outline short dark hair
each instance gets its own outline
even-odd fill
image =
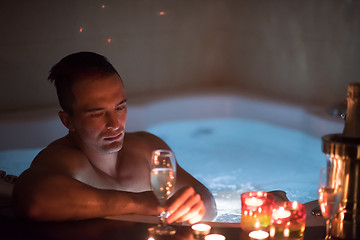
[[[84,78],[98,75],[103,76],[111,75],[116,74],[121,78],[116,70],[104,56],[91,52],[77,52],[69,55],[65,57],[59,62],[52,67],[49,73],[48,80],[55,85],[60,106],[66,112],[73,115],[72,105],[74,101],[74,96],[72,90],[72,88],[75,82]]]

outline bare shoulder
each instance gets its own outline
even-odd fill
[[[56,172],[60,172],[64,174],[69,173],[67,174],[73,175],[73,173],[80,169],[84,169],[84,167],[90,165],[85,155],[78,149],[66,140],[66,138],[62,138],[55,141],[41,151],[39,153],[35,158],[31,164],[30,169],[42,169],[46,168],[47,171]]]
[[[147,161],[148,163],[151,159],[151,154],[153,150],[160,149],[170,149],[170,147],[160,138],[148,132],[142,131],[138,132],[126,133],[124,141],[123,149],[127,156],[132,156],[131,159],[142,159]]]

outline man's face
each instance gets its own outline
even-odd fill
[[[124,91],[124,87],[120,78],[117,74],[107,76],[98,76],[91,80],[87,79],[76,82],[72,89],[74,95],[73,114],[70,118],[72,123],[73,129],[69,129],[77,135],[79,141],[80,147],[102,153],[114,153],[118,151],[122,148],[125,131],[127,110],[126,103],[126,96]]]

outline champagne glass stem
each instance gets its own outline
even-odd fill
[[[168,214],[165,209],[160,213],[159,220],[159,225],[165,227],[168,225],[167,220]],[[164,199],[160,199],[159,201],[161,206],[165,208],[166,203]]]
[[[161,212],[159,219],[159,225],[166,227],[167,225],[167,220],[166,216],[167,218],[166,214],[167,215],[165,211]]]
[[[327,218],[329,219],[326,219],[326,238],[324,239],[331,239],[330,233],[331,223],[331,218]]]

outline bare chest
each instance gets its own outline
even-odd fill
[[[134,161],[130,163],[129,162],[121,164],[118,168],[116,177],[110,176],[101,171],[94,169],[90,169],[82,181],[94,187],[104,189],[112,189],[122,191],[138,192],[147,191],[151,191],[150,178],[150,173],[149,169],[146,164],[140,162]]]

